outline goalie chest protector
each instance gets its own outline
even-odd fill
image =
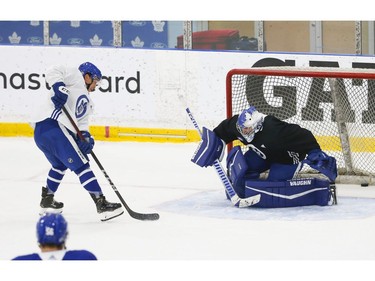
[[[270,208],[292,207],[315,205],[324,206],[328,205],[331,197],[329,180],[314,178],[300,178],[284,181],[271,181],[249,180],[245,181],[245,198],[259,194],[261,195],[260,202],[251,207]]]

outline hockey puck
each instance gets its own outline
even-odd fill
[[[366,183],[361,183],[362,188],[363,187],[366,187],[370,184]]]

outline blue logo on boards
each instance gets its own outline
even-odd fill
[[[35,36],[31,36],[33,37],[28,37],[27,40],[28,43],[33,44],[39,44],[43,43],[43,38]]]
[[[155,43],[151,43],[151,47],[153,48],[162,49],[160,48],[165,48],[169,47],[165,44],[161,42],[153,42]]]
[[[67,40],[68,44],[73,45],[82,45],[84,42],[85,41],[81,38],[70,38]]]
[[[147,23],[146,21],[129,21],[129,25],[139,27],[145,26]]]

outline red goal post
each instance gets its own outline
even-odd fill
[[[298,124],[312,131],[323,150],[337,159],[339,174],[337,181],[345,183],[354,182],[366,182],[370,184],[374,182],[375,170],[375,70],[367,69],[350,69],[309,67],[305,68],[287,67],[263,67],[247,69],[233,69],[228,72],[226,79],[226,89],[227,117],[230,117],[253,105],[261,112],[269,115],[273,115],[285,121]],[[306,168],[307,173],[314,172]],[[248,149],[242,145],[244,151]],[[233,146],[229,145],[229,150]]]

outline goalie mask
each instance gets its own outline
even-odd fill
[[[258,112],[254,106],[251,106],[251,107],[247,109],[242,111],[242,112],[239,116],[236,125],[237,129],[245,139],[247,142],[251,142],[254,138],[255,133],[259,132],[262,129],[264,118],[266,115],[259,112]]]

